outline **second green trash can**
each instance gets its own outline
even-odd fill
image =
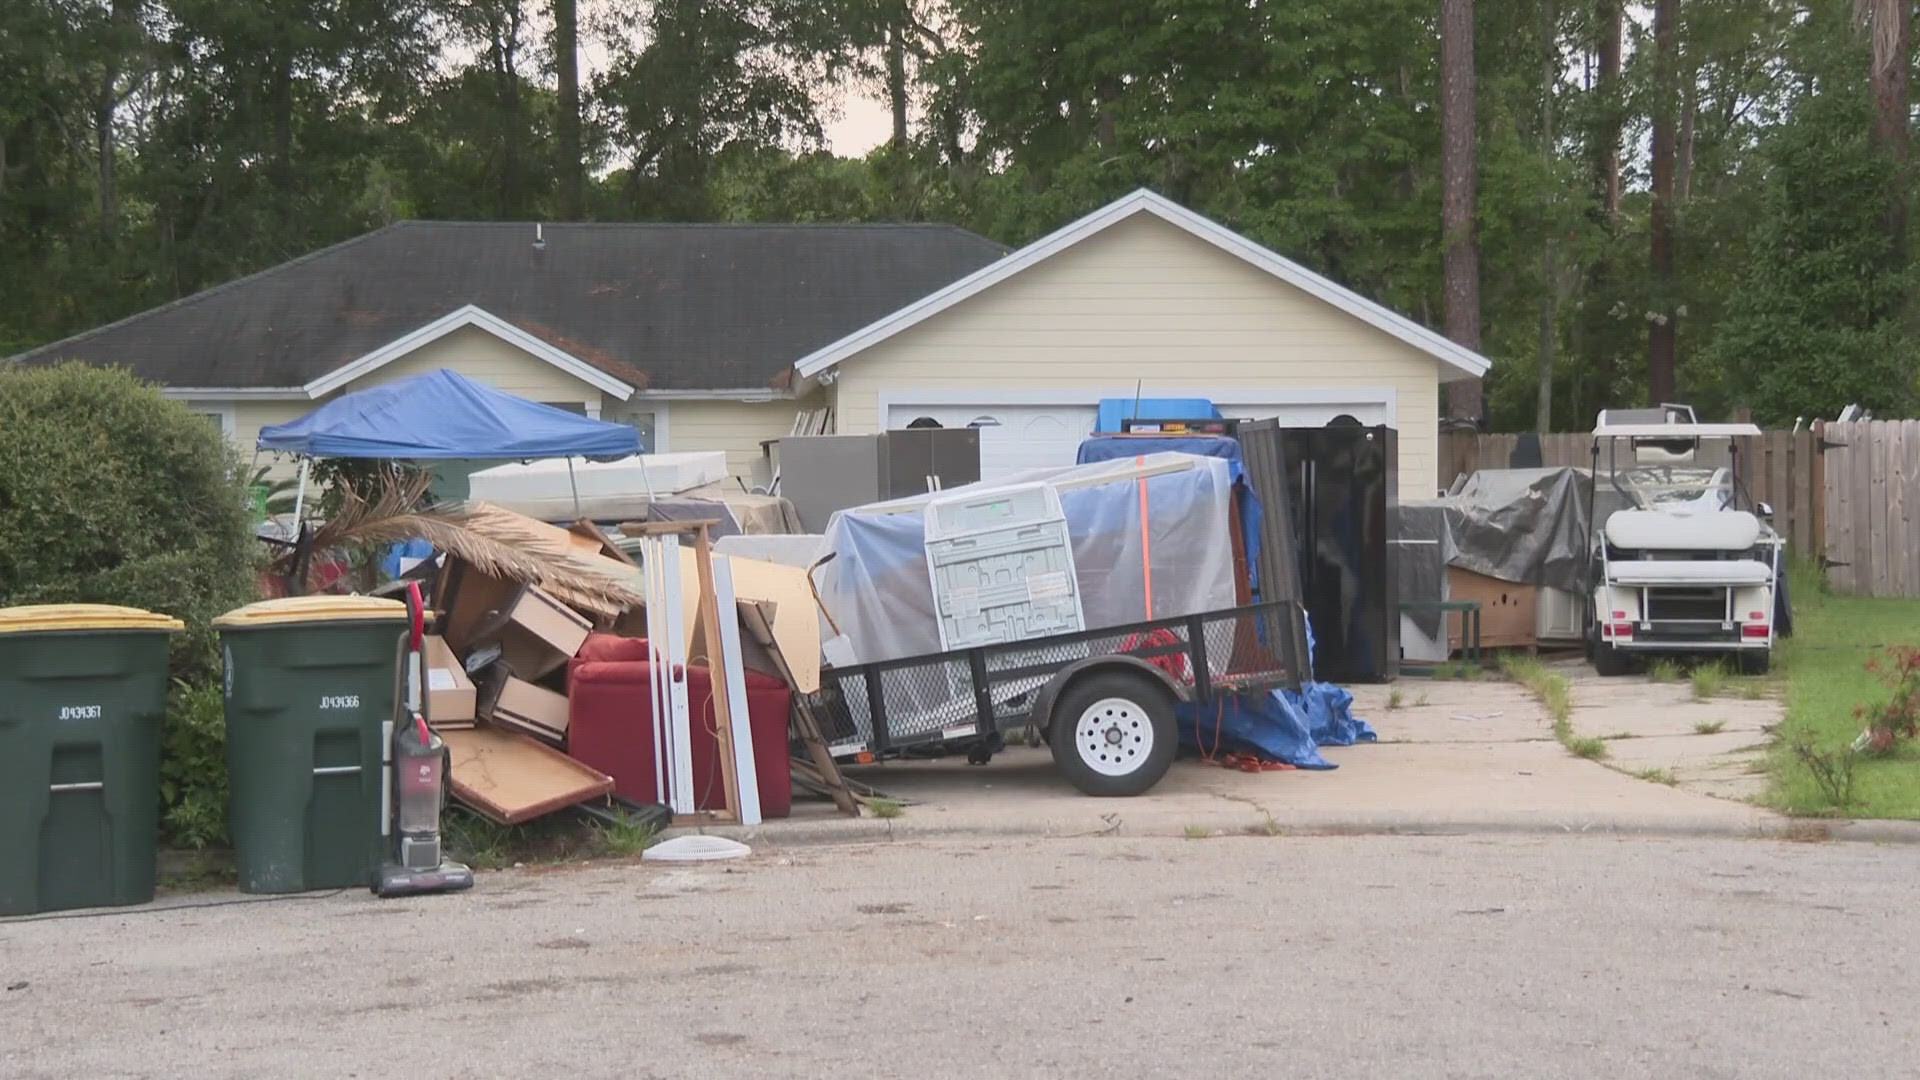
[[[384,724],[394,718],[400,641],[408,614],[404,602],[355,596],[312,596],[265,601],[240,608],[214,621],[222,637],[231,800],[229,822],[242,892],[277,893],[368,885],[382,858]]]
[[[183,624],[172,617],[132,608],[89,604],[0,608],[0,915],[148,902],[155,892],[160,738],[167,701],[169,639]]]

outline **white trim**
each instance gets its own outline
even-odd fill
[[[175,400],[190,401],[210,400],[219,401],[248,400],[311,400],[304,387],[162,387],[161,392],[164,397]]]
[[[657,400],[661,401],[680,400],[718,400],[745,403],[765,403],[795,399],[796,395],[791,392],[767,388],[741,388],[730,389],[637,390],[629,400]]]
[[[1079,387],[1007,390],[985,389],[883,390],[876,395],[880,429],[884,431],[892,407],[933,406],[1059,405],[1096,406],[1104,398],[1134,398],[1137,392],[1133,385],[1098,389]],[[1208,389],[1183,387],[1138,391],[1142,397],[1173,397],[1204,398],[1218,405],[1332,405],[1347,404],[1383,407],[1387,426],[1398,428],[1396,387],[1358,386],[1346,387]]]
[[[798,360],[794,366],[800,377],[816,377],[847,359],[1136,214],[1149,213],[1411,345],[1453,369],[1459,377],[1482,377],[1492,364],[1488,359],[1207,219],[1146,189],[1141,189],[940,290]]]
[[[303,389],[309,397],[317,398],[340,388],[450,333],[469,326],[478,327],[623,402],[633,395],[635,388],[470,303],[306,384]]]
[[[584,402],[586,416],[591,419],[597,420],[601,419],[602,403],[597,400]]]

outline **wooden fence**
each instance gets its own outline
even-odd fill
[[[1829,584],[1839,592],[1876,597],[1920,597],[1920,421],[1875,421],[1825,423],[1823,436],[1827,442],[1824,477],[1825,545]]]
[[[1824,550],[1835,560],[1831,538],[1822,539],[1833,513],[1825,510],[1834,481],[1823,470],[1821,437],[1812,430],[1770,431],[1757,438],[1740,438],[1741,472],[1752,499],[1772,505],[1774,526],[1788,539],[1790,552],[1807,554]],[[1484,468],[1507,468],[1520,435],[1465,432],[1442,433],[1440,477],[1444,485],[1460,474]],[[1591,467],[1593,436],[1589,433],[1556,433],[1540,436],[1541,460],[1545,467]],[[1920,527],[1920,495],[1910,495],[1905,505]],[[1826,439],[1841,427],[1867,426],[1828,424]],[[1920,468],[1908,467],[1907,477],[1920,479]],[[1907,445],[1920,448],[1920,433]],[[1918,550],[1920,542],[1901,545]],[[1916,578],[1920,578],[1920,563],[1915,564]],[[1920,579],[1913,584],[1920,591]]]

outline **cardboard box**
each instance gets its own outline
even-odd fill
[[[477,715],[477,690],[447,642],[438,635],[427,635],[423,637],[422,654],[427,686],[427,715],[435,728],[465,728],[473,726]]]
[[[497,695],[493,699],[488,716],[489,723],[528,734],[557,746],[564,743],[569,720],[568,697],[509,675],[500,681]]]
[[[579,649],[594,628],[586,618],[536,586],[514,586],[502,593],[487,579],[470,571],[461,590],[455,594],[448,632],[452,644],[470,654],[497,643],[503,658],[516,676],[535,681],[563,667]],[[482,617],[474,619],[473,608],[483,601],[491,604]],[[465,636],[454,637],[457,628]]]
[[[1482,647],[1487,649],[1531,647],[1537,645],[1537,587],[1532,584],[1509,582],[1482,575],[1450,565],[1447,569],[1448,599],[1453,600],[1478,601],[1481,605]],[[1463,648],[1463,614],[1448,613],[1449,645],[1454,652]]]

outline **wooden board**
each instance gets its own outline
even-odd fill
[[[441,732],[451,755],[450,787],[455,797],[486,817],[503,824],[517,824],[612,792],[613,779],[525,736],[486,727],[472,729]]]
[[[774,636],[801,692],[814,694],[819,688],[821,646],[819,612],[805,569],[751,558],[715,555],[730,560],[737,601],[772,604]],[[699,608],[699,563],[693,549],[682,547],[682,592],[690,660],[700,660],[705,651],[696,656],[697,643],[703,641],[697,619]]]

